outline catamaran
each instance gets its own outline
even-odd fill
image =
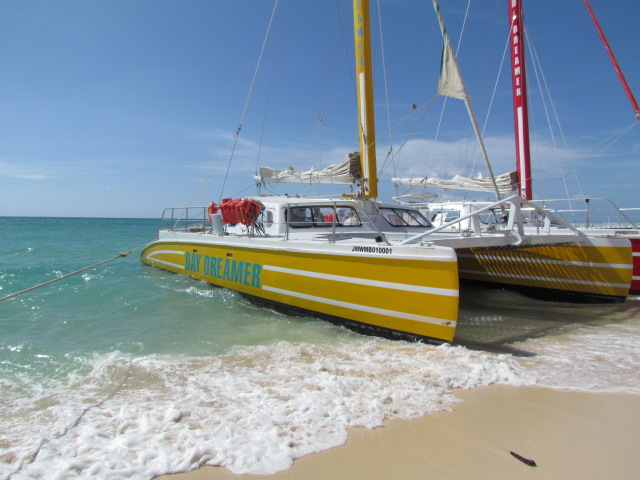
[[[145,263],[238,292],[259,303],[323,318],[361,332],[395,338],[434,342],[453,341],[458,319],[459,277],[463,275],[489,281],[501,282],[617,299],[626,297],[630,278],[628,242],[592,240],[580,233],[569,239],[526,234],[516,220],[525,199],[510,197],[504,205],[512,211],[510,231],[453,232],[437,228],[414,207],[378,201],[371,55],[368,1],[353,1],[360,152],[347,155],[342,162],[322,170],[297,171],[260,168],[261,181],[295,181],[359,185],[358,193],[348,196],[316,198],[293,196],[259,196],[222,200],[219,205],[165,209],[158,238],[144,249],[140,259]],[[478,212],[469,216],[473,225],[480,225]],[[542,211],[540,207],[527,204],[529,208]]]
[[[632,268],[631,248],[628,239],[609,235],[594,235],[576,228],[557,216],[532,202],[526,94],[526,78],[524,52],[524,32],[521,0],[509,0],[510,38],[516,143],[516,171],[494,176],[453,49],[447,34],[437,0],[432,0],[437,14],[443,39],[441,75],[438,91],[440,95],[464,100],[489,174],[483,178],[465,178],[458,176],[450,180],[419,177],[393,179],[395,184],[420,189],[431,187],[495,192],[497,201],[480,203],[474,201],[438,203],[412,201],[433,220],[437,228],[429,234],[438,232],[459,233],[463,238],[456,241],[460,279],[489,283],[524,291],[542,298],[590,302],[622,302],[629,292]],[[496,234],[514,239],[501,246]],[[453,245],[449,240],[443,240],[435,243]],[[536,224],[532,227],[532,219],[536,219]]]
[[[388,235],[392,221],[400,224],[394,226],[394,234],[407,238],[423,231],[431,225],[417,210],[376,202],[377,188],[373,112],[372,77],[369,32],[368,2],[358,0],[354,5],[354,23],[361,154],[348,155],[342,169],[337,166],[328,173],[333,183],[344,181],[360,184],[360,194],[351,197],[313,198],[281,196],[261,197],[222,201],[218,212],[218,206],[165,210],[163,218],[167,226],[160,229],[158,239],[147,246],[140,256],[144,263],[237,291],[258,302],[321,317],[359,331],[391,337],[441,342],[453,340],[457,323],[459,296],[458,266],[455,249],[423,242],[405,243]]]

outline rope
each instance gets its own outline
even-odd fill
[[[68,274],[46,282],[37,285],[10,295],[0,298],[0,302],[16,297],[23,294],[45,286],[64,279],[68,278],[77,274],[96,267],[119,258],[125,257],[129,255],[132,251],[125,251],[127,252],[122,252],[115,256],[108,259],[87,267]]]

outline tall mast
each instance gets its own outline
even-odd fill
[[[508,0],[510,28],[510,44],[512,64],[512,78],[516,147],[517,170],[519,182],[519,195],[527,200],[532,200],[532,193],[529,138],[528,117],[524,41],[524,32],[521,0]]]
[[[377,178],[375,132],[373,100],[373,87],[371,57],[371,49],[369,15],[369,5],[368,0],[353,0],[354,22],[354,37],[355,45],[359,131],[362,173],[362,190],[365,198],[377,197]]]
[[[640,120],[640,109],[636,100],[617,61],[615,56],[597,19],[589,4],[588,0],[584,0],[585,4],[598,33],[601,38],[620,81],[633,108],[636,119]]]

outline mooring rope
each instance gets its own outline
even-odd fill
[[[73,276],[77,274],[96,267],[119,258],[125,257],[129,255],[132,251],[126,251],[124,252],[120,252],[118,255],[95,264],[60,277],[34,286],[29,288],[9,295],[2,298],[0,298],[0,302],[10,299],[42,287],[67,278]]]

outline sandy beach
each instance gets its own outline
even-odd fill
[[[272,475],[236,475],[224,468],[207,466],[191,472],[157,477],[164,480],[267,479],[315,480],[331,478],[346,479],[476,479],[481,478],[504,479],[640,479],[640,394],[591,393],[530,387],[492,386],[486,388],[456,391],[456,396],[464,401],[449,412],[443,412],[411,420],[388,420],[382,428],[370,430],[359,428],[349,430],[349,438],[344,445],[298,459],[291,469]],[[511,451],[535,462],[536,466],[530,466],[512,456]]]

